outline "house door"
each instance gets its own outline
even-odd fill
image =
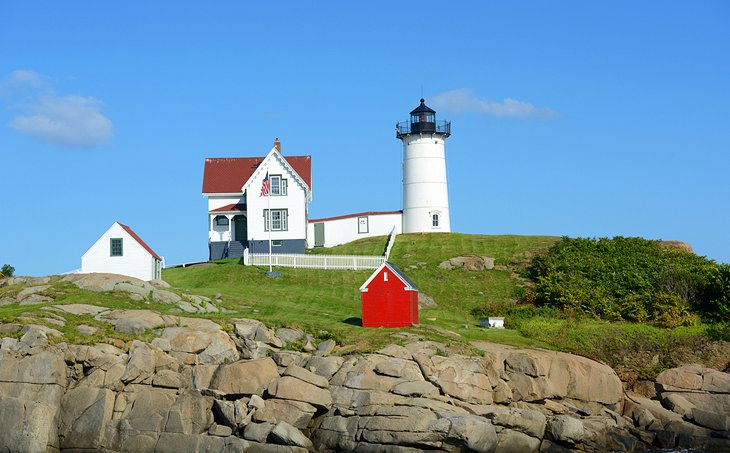
[[[325,243],[325,223],[315,223],[314,228],[315,243],[315,247],[323,247]]]
[[[246,217],[241,215],[237,215],[233,217],[234,227],[234,241],[247,241],[247,226]]]

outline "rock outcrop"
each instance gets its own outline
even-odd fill
[[[475,271],[494,269],[495,265],[495,259],[491,257],[478,256],[474,255],[470,255],[466,256],[460,256],[441,262],[438,267],[442,269],[450,270],[451,269],[462,268],[466,270]]]
[[[696,366],[668,370],[658,377],[654,399],[625,393],[615,372],[603,364],[569,354],[476,343],[483,355],[469,356],[454,353],[441,343],[412,341],[404,346],[392,345],[371,354],[333,355],[334,341],[320,342],[296,329],[271,330],[257,320],[238,319],[230,333],[208,320],[130,313],[122,315],[81,305],[58,307],[63,311],[89,314],[111,321],[135,320],[161,335],[149,343],[135,340],[119,347],[106,344],[87,346],[49,343],[46,330],[30,327],[18,338],[4,338],[0,350],[0,450],[5,451],[254,451],[296,452],[313,451],[439,451],[520,452],[577,450],[590,452],[688,447],[730,452],[730,376],[726,373]],[[0,332],[21,334],[20,325],[0,325]],[[307,344],[309,353],[285,349],[296,341],[297,349]]]

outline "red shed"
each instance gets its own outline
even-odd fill
[[[385,261],[368,279],[360,288],[362,295],[362,326],[367,327],[408,327],[418,323],[418,288],[398,267],[391,263]]]

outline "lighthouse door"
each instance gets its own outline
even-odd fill
[[[315,247],[323,247],[325,243],[325,223],[315,223],[314,228],[315,243]]]

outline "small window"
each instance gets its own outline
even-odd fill
[[[281,240],[272,240],[272,246],[281,246],[283,245],[283,241]]]
[[[387,282],[388,280],[388,272],[386,271],[385,270],[383,275],[384,277],[383,281]]]
[[[281,175],[271,175],[270,177],[271,191],[271,195],[278,196],[283,196],[287,195],[287,180],[282,178]]]
[[[110,256],[115,257],[119,256],[123,256],[123,239],[121,238],[111,238],[110,241]]]
[[[434,213],[432,216],[432,227],[439,227],[439,215],[438,213]]]
[[[215,220],[215,224],[218,226],[227,226],[229,225],[229,221],[227,217],[223,216],[217,216]]]

